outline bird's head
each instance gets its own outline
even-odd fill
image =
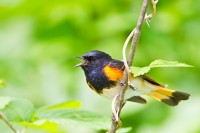
[[[76,67],[80,67],[78,66],[83,67],[81,68],[85,71],[89,70],[88,71],[94,70],[93,69],[101,67],[105,65],[111,60],[112,60],[111,56],[104,52],[96,50],[92,50],[94,51],[90,51],[86,53],[82,56],[78,56],[77,58],[79,58],[83,60],[84,61],[80,63],[75,66]]]

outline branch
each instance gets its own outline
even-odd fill
[[[0,112],[0,119],[2,119],[9,127],[14,133],[19,133],[17,131],[13,126],[7,119],[3,114],[4,113]]]
[[[134,58],[136,47],[138,44],[139,39],[141,31],[142,25],[145,19],[145,15],[147,11],[149,0],[144,0],[143,3],[140,15],[138,20],[137,25],[135,29],[134,35],[133,37],[131,46],[130,51],[128,58],[128,66],[131,66]]]
[[[124,46],[125,48],[123,48],[123,57],[127,57],[125,56],[126,50],[126,46],[127,46],[132,36],[134,36],[133,37],[129,54],[127,63],[125,58],[124,62],[126,71],[124,71],[123,78],[121,82],[121,88],[118,95],[116,97],[113,101],[113,103],[115,106],[115,111],[113,112],[117,112],[117,119],[113,113],[113,118],[111,127],[109,133],[115,133],[117,129],[120,125],[121,123],[119,119],[118,118],[120,114],[122,107],[122,106],[124,103],[124,96],[125,92],[128,87],[128,80],[129,70],[129,66],[131,66],[133,61],[134,56],[136,47],[138,43],[141,31],[142,25],[145,19],[145,15],[147,11],[149,0],[143,0],[143,2],[139,18],[138,19],[137,25],[136,27],[131,33],[126,40]]]

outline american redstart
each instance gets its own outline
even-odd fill
[[[84,61],[83,62],[75,66],[80,66],[84,71],[86,78],[87,83],[90,88],[100,95],[101,95],[107,98],[112,99],[118,94],[119,90],[121,87],[120,82],[123,76],[123,73],[125,69],[124,64],[124,62],[118,60],[112,59],[112,58],[109,54],[97,50],[93,50],[86,53],[82,56],[77,57],[80,58]],[[130,83],[128,88],[125,93],[125,100],[141,103],[146,103],[146,100],[142,97],[140,96],[145,95],[146,95],[157,100],[162,102],[168,105],[173,106],[177,105],[181,100],[186,100],[188,99],[190,95],[186,93],[177,91],[171,89],[165,88],[165,86],[158,83],[152,79],[144,75],[138,77],[134,77],[133,74],[130,78]]]

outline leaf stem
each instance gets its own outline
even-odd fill
[[[1,111],[0,114],[0,119],[2,119],[9,127],[14,133],[18,133],[16,129],[14,127],[8,120]]]

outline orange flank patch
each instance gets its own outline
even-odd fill
[[[106,76],[107,76],[109,80],[115,81],[119,81],[122,77],[123,75],[123,71],[117,68],[109,67],[111,66],[107,65],[104,67],[104,72]]]

